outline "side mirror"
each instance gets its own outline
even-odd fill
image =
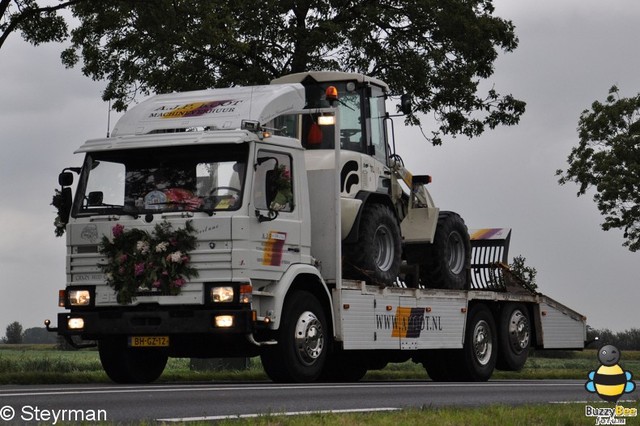
[[[89,192],[87,199],[87,202],[88,206],[99,206],[103,204],[103,196],[104,198],[103,192],[99,191]]]
[[[60,172],[58,179],[59,185],[63,187],[67,187],[72,185],[74,180],[73,174],[70,172],[62,172],[61,174]]]
[[[412,96],[409,94],[404,94],[401,96],[400,105],[400,109],[403,114],[407,115],[411,114],[412,110]]]

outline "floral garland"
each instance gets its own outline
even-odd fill
[[[293,197],[291,179],[291,174],[285,165],[275,166],[273,170],[274,172],[273,183],[276,191],[276,195],[269,206],[271,210],[278,211],[284,210],[288,205],[291,210],[293,207]]]
[[[173,295],[179,294],[182,287],[190,277],[198,277],[198,271],[190,265],[189,251],[195,249],[196,243],[195,231],[190,220],[186,222],[184,229],[173,230],[171,224],[165,221],[156,225],[152,233],[138,229],[124,230],[124,226],[117,224],[112,228],[113,240],[104,235],[99,248],[99,252],[107,256],[107,264],[102,266],[107,282],[116,292],[118,304],[128,304],[135,300],[136,293],[147,291]]]
[[[57,209],[57,215],[54,220],[55,234],[57,238],[63,236],[66,228],[66,224],[61,220],[63,205],[64,207],[64,199],[61,191],[55,188],[55,192],[51,204],[53,206]]]

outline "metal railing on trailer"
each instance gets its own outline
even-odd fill
[[[485,229],[470,230],[469,234],[471,243],[470,290],[511,291],[523,291],[536,294],[535,290],[511,271],[508,265],[508,256],[511,234],[511,228],[483,228]]]

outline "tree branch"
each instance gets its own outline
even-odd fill
[[[69,0],[71,1],[63,2],[58,5],[45,7],[29,8],[21,12],[17,16],[12,16],[9,20],[9,24],[0,37],[0,49],[1,49],[6,40],[11,33],[14,32],[21,23],[34,16],[44,13],[51,13],[85,1],[94,1],[92,0]],[[9,6],[10,0],[3,0],[0,4],[0,12],[4,13]]]

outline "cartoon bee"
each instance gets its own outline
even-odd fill
[[[600,398],[607,401],[616,403],[623,393],[630,393],[636,388],[635,384],[631,379],[633,374],[628,371],[624,371],[618,363],[620,359],[620,352],[614,345],[606,345],[599,350],[598,359],[602,365],[595,371],[589,372],[588,376],[589,380],[586,382],[585,387],[588,392],[597,393]]]

